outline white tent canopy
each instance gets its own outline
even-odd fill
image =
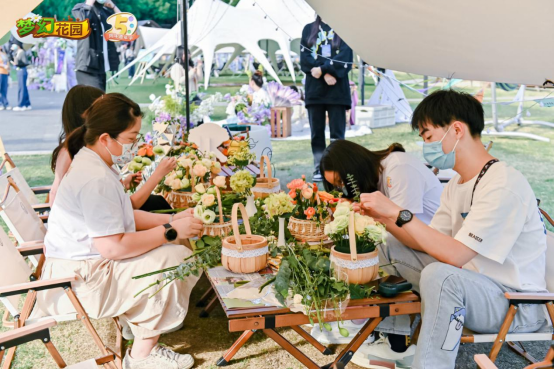
[[[554,48],[550,47],[551,37],[554,32],[554,22],[544,21],[545,15],[554,13],[554,2],[550,0],[537,0],[524,4],[519,0],[489,0],[445,1],[441,0],[415,1],[393,0],[384,1],[374,0],[341,0],[339,7],[336,0],[306,0],[315,10],[352,48],[367,63],[384,68],[440,77],[536,85],[541,85],[548,79],[554,79]]]

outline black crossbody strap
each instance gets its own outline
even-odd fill
[[[495,163],[499,161],[498,159],[493,159],[491,160],[485,164],[478,176],[475,183],[473,188],[470,206],[471,207],[472,205],[475,191],[478,184],[483,177],[491,166]]]

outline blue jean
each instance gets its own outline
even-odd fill
[[[29,94],[27,86],[27,77],[28,75],[26,67],[18,68],[17,72],[18,84],[18,107],[26,107],[31,105]]]
[[[412,369],[453,369],[464,324],[470,330],[481,333],[498,333],[509,307],[509,302],[504,296],[504,292],[514,292],[511,288],[502,285],[482,274],[441,263],[429,255],[409,248],[403,245],[393,237],[389,236],[386,244],[379,247],[380,264],[393,264],[383,268],[387,273],[403,277],[413,285],[415,291],[420,291],[422,302],[422,325]],[[509,331],[523,333],[541,331],[551,331],[542,305],[521,305]],[[389,333],[404,334],[410,331],[408,319],[394,321],[387,317],[375,330]]]
[[[9,74],[0,74],[0,104],[4,107],[8,107],[9,105],[8,98],[7,100],[8,84]]]

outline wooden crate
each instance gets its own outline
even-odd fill
[[[271,137],[276,138],[283,138],[291,136],[292,132],[291,126],[292,108],[290,107],[272,107],[271,110]]]

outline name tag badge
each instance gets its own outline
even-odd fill
[[[322,45],[322,56],[325,57],[331,57],[331,45],[329,44],[324,44],[326,45]]]

